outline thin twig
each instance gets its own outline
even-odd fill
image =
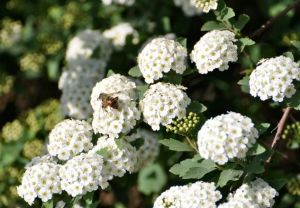
[[[278,142],[282,136],[283,131],[285,127],[287,120],[291,111],[291,108],[289,107],[285,109],[283,114],[277,126],[277,131],[272,143],[271,148],[273,150],[275,149],[278,143]],[[267,163],[269,163],[271,161],[273,154],[268,158]]]
[[[288,6],[281,12],[269,20],[260,27],[260,28],[250,35],[250,38],[254,39],[259,37],[266,31],[276,22],[284,16],[291,10],[296,8],[296,7],[300,5],[300,0],[299,0]]]

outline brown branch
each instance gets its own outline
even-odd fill
[[[271,148],[273,150],[275,149],[278,143],[278,142],[282,136],[283,131],[285,127],[287,120],[291,111],[291,108],[289,107],[285,109],[283,114],[277,126],[277,131],[272,143]],[[267,163],[269,163],[271,161],[273,154],[268,158]]]
[[[281,12],[263,24],[260,28],[250,35],[250,38],[254,39],[259,37],[265,32],[276,22],[284,16],[290,11],[300,5],[300,0],[297,0],[297,1],[292,4],[291,4],[288,6]]]

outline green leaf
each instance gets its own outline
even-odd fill
[[[190,105],[188,106],[187,110],[188,112],[192,112],[200,114],[206,111],[207,109],[207,107],[199,102],[197,101],[192,101]]]
[[[300,51],[300,41],[291,41],[291,43],[294,47]]]
[[[158,164],[149,164],[143,169],[139,172],[138,177],[138,187],[139,191],[140,191],[146,195],[148,195],[152,193],[159,193],[165,185],[167,181],[167,177],[165,172],[162,167]]]
[[[293,60],[294,62],[294,56],[292,52],[287,52],[283,53],[283,56],[287,57]]]
[[[271,125],[268,123],[262,123],[258,125],[257,129],[259,133],[259,135],[261,135],[267,131],[270,127]]]
[[[187,47],[187,39],[182,37],[180,37],[175,40],[178,42],[185,48]]]
[[[240,51],[241,53],[245,48],[246,46],[250,46],[256,44],[254,43],[256,42],[251,39],[247,37],[243,38],[240,38],[238,41],[238,43]]]
[[[263,146],[258,143],[255,144],[255,145],[248,150],[247,154],[248,156],[252,156],[259,155],[265,152],[266,150]]]
[[[130,76],[135,77],[141,77],[142,75],[142,74],[138,66],[134,66],[136,67],[131,68],[128,73]]]
[[[229,181],[235,181],[239,180],[242,175],[243,175],[243,171],[242,170],[226,169],[227,170],[223,170],[220,175],[217,185],[221,187],[222,187],[226,186]]]
[[[201,159],[199,155],[195,155],[194,157],[190,159],[186,159],[172,166],[169,171],[174,174],[180,176],[178,177],[182,177],[192,168],[198,167],[199,163],[198,161]]]
[[[234,17],[235,15],[235,13],[233,9],[229,7],[227,7],[223,8],[220,12],[216,12],[217,20],[222,21],[226,21]]]
[[[59,76],[59,64],[58,60],[49,60],[47,63],[47,70],[48,76],[50,80],[57,80]]]
[[[238,30],[239,31],[240,31],[245,27],[248,22],[249,22],[250,18],[249,16],[245,14],[241,14],[240,16],[239,14],[238,20],[233,22],[233,24],[234,28]]]
[[[248,76],[244,76],[246,77],[242,77],[244,78],[237,83],[241,86],[241,88],[242,92],[247,93],[251,92],[250,91],[249,83],[250,77]]]
[[[145,92],[149,89],[149,85],[139,85],[141,86],[137,86],[138,93],[140,101],[142,99],[143,99]]]
[[[163,28],[166,33],[169,33],[171,30],[171,25],[170,18],[166,16],[162,18],[162,20]]]
[[[104,149],[99,149],[101,150],[97,151],[97,154],[103,156],[101,157],[107,158],[109,155],[107,148],[102,148]]]
[[[182,178],[185,179],[200,179],[206,175],[207,174],[213,171],[217,168],[215,163],[213,161],[209,160],[204,160],[200,163],[198,163],[197,167],[190,168]]]
[[[48,201],[43,203],[43,207],[48,208],[53,208],[54,206],[53,199],[52,199]]]
[[[247,173],[260,174],[264,173],[265,169],[264,165],[264,161],[259,160],[259,159],[255,158],[253,161],[246,165],[245,170]]]
[[[112,75],[116,73],[111,69],[109,69],[107,73],[107,77],[111,76]]]
[[[296,92],[291,98],[290,98],[286,100],[287,105],[290,107],[294,108],[296,110],[300,110],[300,92],[298,88]]]
[[[163,81],[166,82],[171,83],[176,85],[180,85],[182,81],[182,75],[176,73],[176,72],[173,71],[168,73],[164,76]]]
[[[119,149],[123,149],[123,138],[118,138],[120,139],[116,139],[115,142],[117,146]]]
[[[165,146],[166,146],[171,150],[179,152],[189,152],[193,151],[193,148],[188,145],[187,143],[181,142],[177,140],[173,139],[165,139],[158,141]]]
[[[206,22],[201,28],[201,31],[209,31],[219,29],[226,29],[224,25],[221,23],[214,21],[210,21]]]

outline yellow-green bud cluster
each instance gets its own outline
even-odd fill
[[[18,140],[22,137],[24,132],[24,128],[19,120],[14,120],[14,121],[6,123],[2,129],[1,135],[3,139],[6,143],[13,142]]]
[[[288,192],[294,195],[300,196],[300,174],[298,175],[297,176],[293,178],[288,182],[286,187],[287,187]]]
[[[201,120],[200,116],[196,113],[192,112],[190,112],[187,116],[182,119],[175,119],[171,124],[166,127],[167,132],[170,132],[181,135],[188,135],[192,133],[198,126],[200,124]]]
[[[282,138],[288,140],[288,146],[292,148],[298,148],[300,145],[300,122],[296,122],[294,123],[286,126],[286,127],[283,133]]]
[[[45,147],[44,149],[44,144],[41,140],[37,139],[33,140],[32,140],[25,143],[23,149],[23,154],[25,158],[30,159],[31,159],[38,156],[42,155],[42,152],[43,154]]]
[[[38,41],[39,41],[41,46],[43,50],[46,54],[51,55],[58,53],[63,47],[63,42],[56,38],[53,38],[51,35],[44,33],[38,35]]]
[[[40,72],[43,66],[45,61],[45,57],[43,54],[35,53],[28,53],[21,58],[20,63],[20,68],[22,71],[29,72]]]
[[[294,41],[298,41],[300,40],[300,36],[299,34],[295,32],[290,32],[292,33],[288,33],[284,35],[282,39],[282,43],[286,46],[291,46],[293,40]]]
[[[0,73],[0,96],[9,92],[13,86],[14,82],[14,77],[12,76],[7,75],[3,73]]]

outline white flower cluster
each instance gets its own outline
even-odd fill
[[[207,13],[211,10],[216,10],[218,6],[218,0],[191,0],[192,4],[197,8],[201,9],[203,12]]]
[[[49,143],[47,147],[49,154],[53,156],[57,156],[61,160],[67,160],[71,158],[84,151],[87,151],[92,148],[93,144],[91,143],[92,137],[92,127],[86,121],[72,120],[67,119],[57,124],[54,128],[49,135]]]
[[[87,30],[82,31],[75,36],[69,43],[67,49],[66,56],[66,60],[69,62],[80,59],[88,59],[93,58],[100,59],[107,62],[110,57],[112,50],[111,46],[109,42],[99,31],[87,29]]]
[[[126,42],[128,36],[132,36],[132,43],[136,44],[139,40],[139,36],[138,32],[134,29],[130,23],[121,23],[103,32],[103,36],[112,42],[116,49],[121,49],[125,46]]]
[[[296,90],[293,81],[295,80],[300,81],[300,69],[298,65],[290,58],[282,56],[273,58],[261,60],[255,70],[251,73],[250,78],[249,84],[250,88],[250,94],[255,97],[259,97],[262,101],[272,98],[276,102],[282,102],[286,98],[291,98],[295,94]]]
[[[136,103],[137,95],[136,84],[124,76],[117,74],[116,74],[104,79],[96,84],[92,90],[91,99],[91,104],[94,111],[93,116],[93,120],[92,124],[94,132],[103,134],[108,135],[115,138],[121,133],[127,133],[136,125],[136,121],[140,118],[140,112],[137,106],[137,101]]]
[[[63,115],[78,119],[86,119],[92,116],[93,111],[90,104],[90,95],[95,84],[104,77],[106,65],[112,51],[112,47],[107,39],[101,35],[99,31],[89,30],[84,30],[72,39],[68,45],[68,49],[66,53],[66,57],[67,65],[62,74],[59,81],[59,87],[62,91],[61,102],[61,106]]]
[[[82,195],[88,192],[97,190],[99,186],[102,188],[106,188],[108,185],[107,178],[103,174],[103,161],[102,156],[95,154],[90,153],[86,154],[87,153],[83,153],[67,161],[59,170],[59,175],[61,179],[61,184],[62,190],[65,190],[69,194],[74,197],[78,195]]]
[[[137,150],[137,163],[135,166],[135,171],[139,171],[140,170],[155,159],[159,153],[159,150],[158,135],[152,132],[148,131],[144,129],[138,129],[137,132],[125,137],[126,140],[131,144],[136,143],[137,147],[133,145]],[[140,142],[142,144],[139,146]]]
[[[206,159],[210,159],[221,165],[227,163],[229,159],[237,158],[241,159],[245,157],[248,150],[255,143],[258,136],[258,132],[250,118],[249,118],[238,113],[230,112],[229,113],[221,115],[211,119],[207,120],[198,133],[198,145],[199,153],[202,157]]]
[[[197,182],[192,184],[183,186],[174,186],[164,192],[155,200],[153,208],[196,208],[216,208],[216,204],[222,197],[220,192],[216,188],[214,183]]]
[[[43,161],[45,162],[38,163],[32,166],[27,168],[23,176],[21,185],[17,187],[18,194],[31,206],[36,198],[40,198],[44,203],[52,198],[53,194],[61,193],[61,188],[60,184],[59,171],[60,166],[55,163],[49,162]]]
[[[268,208],[273,207],[274,203],[275,203],[274,198],[278,195],[277,191],[273,188],[266,182],[259,178],[254,181],[248,184],[243,184],[241,187],[236,190],[234,194],[230,194],[229,197],[228,202],[224,204],[219,206],[219,208],[228,208],[237,207],[246,208],[250,207],[257,208]],[[240,204],[239,206],[237,205]]]
[[[177,73],[182,74],[186,70],[186,66],[187,50],[179,43],[173,40],[164,37],[160,37],[154,39],[147,44],[138,55],[138,65],[141,72],[147,83],[152,83],[157,80],[163,77],[163,73],[167,73],[172,69]]]
[[[190,104],[191,100],[183,90],[185,89],[184,87],[167,83],[160,82],[150,86],[150,88],[145,92],[143,100],[141,100],[140,105],[144,117],[144,121],[151,126],[154,131],[160,130],[160,124],[166,126],[170,124],[174,118],[182,119],[186,114],[186,107]]]
[[[202,13],[202,10],[198,8],[197,8],[192,4],[192,0],[174,0],[175,5],[182,8],[183,11],[186,16],[192,16],[197,15]]]
[[[102,0],[103,4],[105,5],[120,4],[118,5],[132,6],[135,2],[135,0]]]
[[[235,33],[225,30],[214,30],[207,33],[196,43],[192,52],[191,53],[191,60],[196,63],[197,68],[200,74],[207,74],[215,69],[219,69],[221,71],[227,70],[230,67],[228,66],[229,62],[233,62],[237,61],[238,57],[237,49],[237,45],[233,43],[237,41],[235,38]]]
[[[101,154],[103,151],[103,156],[105,172],[105,177],[111,180],[115,176],[122,177],[127,172],[132,173],[135,169],[137,162],[137,152],[135,148],[128,142],[123,139],[115,139],[107,136],[99,137],[97,144],[90,152],[95,153]]]

